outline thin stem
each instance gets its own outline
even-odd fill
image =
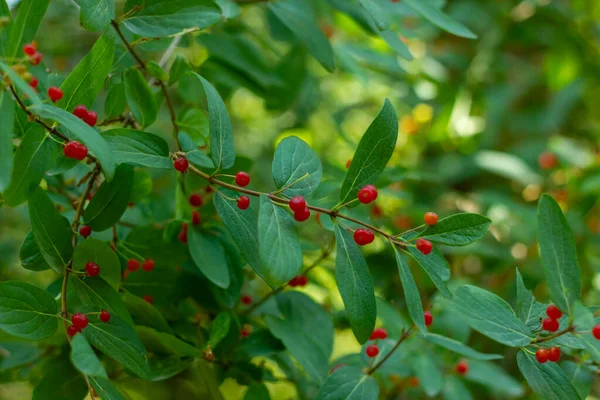
[[[128,52],[133,56],[136,61],[145,72],[146,66],[144,62],[135,51],[134,49],[124,36],[120,28],[118,23],[114,20],[113,21],[112,19],[111,24],[120,38],[124,44]]]
[[[571,323],[567,328],[562,331],[558,332],[555,334],[541,338],[537,338],[534,340],[532,340],[531,344],[537,344],[549,341],[568,333],[573,332],[575,328]]]
[[[19,97],[14,88],[13,85],[8,85],[11,91],[20,108],[31,118],[33,118],[33,121],[43,126],[46,130],[55,135],[68,142],[70,139],[65,136],[61,133],[56,130],[55,128],[51,127],[34,115],[22,101]]]
[[[304,179],[310,176],[310,174],[309,173],[305,173],[303,176],[297,179],[291,183],[283,187],[272,193],[273,194],[275,195],[281,193],[286,190],[292,187]]]
[[[391,350],[380,361],[367,371],[367,375],[372,375],[380,366],[386,362],[397,349],[412,333],[414,326],[412,326],[407,330],[403,330],[402,334],[399,339]]]

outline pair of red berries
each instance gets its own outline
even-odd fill
[[[369,340],[386,339],[388,336],[387,332],[385,328],[376,328],[372,333],[369,339]]]
[[[354,233],[354,240],[359,246],[363,246],[369,244],[373,242],[375,237],[374,233],[371,230],[363,228],[358,228]]]
[[[546,348],[542,348],[538,349],[535,355],[537,361],[542,364],[548,361],[554,362],[558,362],[562,353],[558,347],[552,347],[548,349]]]
[[[542,325],[543,330],[550,332],[556,332],[559,328],[559,323],[558,319],[563,315],[562,311],[553,305],[549,305],[546,310],[547,318],[543,320]]]
[[[130,259],[127,263],[127,269],[132,272],[133,272],[137,271],[140,267],[140,263],[138,260],[134,259]],[[155,263],[153,259],[146,259],[141,265],[142,269],[147,272],[151,271],[154,267]]]
[[[288,284],[292,287],[298,287],[296,286],[302,287],[306,286],[308,282],[308,280],[307,276],[303,275],[299,275],[301,276],[296,276],[289,281]]]
[[[294,212],[294,219],[299,222],[303,222],[307,220],[310,216],[310,210],[307,206],[306,199],[302,196],[296,196],[290,199],[289,205],[290,209]]]
[[[80,313],[76,313],[72,315],[71,320],[72,325],[67,329],[69,336],[73,336],[81,331],[88,326],[89,322],[88,317],[84,314]],[[99,317],[101,321],[106,323],[110,320],[111,316],[106,310],[102,310]]]
[[[74,115],[82,120],[87,124],[92,127],[96,125],[98,118],[98,116],[96,112],[88,110],[85,105],[77,105],[73,111],[73,115]]]
[[[364,204],[368,204],[376,200],[378,193],[376,187],[373,185],[369,184],[360,189],[357,196],[359,201]]]
[[[28,57],[29,55],[29,62],[30,64],[35,66],[40,64],[42,60],[42,54],[37,51],[37,44],[34,42],[27,44],[23,47],[23,51]]]
[[[69,158],[73,158],[80,161],[86,158],[88,154],[88,148],[84,145],[77,141],[69,141],[64,147],[63,152],[65,156]]]
[[[86,238],[90,236],[92,232],[92,228],[86,225],[84,225],[80,227],[79,232],[82,237]]]

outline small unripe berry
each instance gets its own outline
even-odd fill
[[[553,362],[558,362],[560,358],[561,354],[560,348],[556,347],[551,347],[549,350],[549,360]]]
[[[23,48],[23,50],[25,54],[31,56],[35,54],[36,53],[36,49],[34,45],[30,43],[28,44],[26,44]]]
[[[377,356],[379,353],[379,349],[377,345],[369,345],[366,349],[366,353],[368,357],[372,358]]]
[[[433,247],[431,242],[428,240],[421,238],[419,238],[416,242],[416,247],[422,254],[426,255],[430,253],[431,253]]]
[[[463,376],[467,374],[469,367],[468,363],[467,361],[463,359],[457,363],[455,369],[457,373],[458,374]]]
[[[142,269],[147,272],[152,270],[154,267],[155,263],[153,259],[146,259],[142,264]]]
[[[428,212],[424,214],[424,222],[428,225],[432,226],[436,224],[437,223],[439,218],[437,214],[433,212]]]
[[[551,152],[543,152],[538,158],[538,163],[541,169],[550,169],[554,168],[558,164],[558,160],[555,154]]]
[[[85,270],[88,275],[89,276],[94,277],[100,274],[100,270],[99,266],[95,263],[90,261],[85,266]]]
[[[48,89],[48,95],[52,102],[56,102],[62,99],[63,95],[63,91],[60,88],[53,86]]]
[[[426,326],[428,326],[432,325],[433,321],[433,317],[430,311],[425,311],[424,314],[424,321]]]
[[[82,225],[84,226],[81,226],[79,232],[82,237],[86,238],[90,236],[92,232],[92,228],[86,225]]]
[[[592,335],[598,340],[600,340],[600,325],[595,325],[592,329]]]
[[[183,173],[186,172],[189,167],[189,163],[187,159],[184,157],[178,157],[174,162],[174,168],[178,171]]]
[[[79,329],[73,325],[72,325],[68,327],[67,330],[68,335],[72,337],[73,336],[80,332],[80,329]]]
[[[294,196],[290,201],[289,206],[291,210],[295,212],[302,211],[306,208],[307,204],[305,198],[302,196]]]
[[[363,246],[372,243],[374,239],[374,234],[371,230],[362,228],[358,228],[354,233],[354,240],[359,246]]]
[[[134,259],[130,259],[127,263],[127,269],[132,272],[134,272],[138,270],[140,266],[140,262],[138,260]]]
[[[360,189],[358,193],[358,198],[360,202],[364,204],[368,204],[372,202],[377,198],[378,194],[377,190],[374,185],[366,185],[366,186]]]
[[[249,305],[252,304],[252,297],[248,295],[243,295],[241,298],[241,303],[245,305]]]
[[[298,211],[294,212],[294,219],[299,222],[303,222],[307,220],[310,216],[310,209],[309,209],[306,207],[300,211]]]
[[[40,64],[42,60],[42,54],[36,51],[33,55],[29,57],[29,63],[34,66],[36,66]]]
[[[203,201],[202,197],[198,194],[192,194],[189,199],[189,201],[190,205],[194,207],[198,207],[202,206],[203,202]]]
[[[241,196],[237,201],[237,205],[239,209],[244,210],[245,210],[249,207],[250,203],[250,201],[249,197],[245,196]]]
[[[556,332],[559,328],[559,321],[551,318],[545,318],[542,323],[543,329],[549,332]]]
[[[197,225],[200,224],[201,219],[200,218],[200,213],[199,215],[198,211],[193,211],[192,214],[192,223],[193,225]]]
[[[242,171],[237,173],[235,177],[235,181],[237,185],[243,187],[247,186],[250,182],[250,175],[245,172]]]
[[[537,350],[535,356],[538,362],[543,364],[547,362],[549,358],[549,350],[545,348],[541,348]]]
[[[143,295],[143,300],[144,300],[150,304],[154,304],[153,301],[153,297],[149,295],[145,295],[144,297]]]
[[[99,317],[102,322],[106,322],[105,323],[109,321],[111,317],[110,313],[105,310],[102,310]]]
[[[90,112],[87,112],[83,119],[85,123],[91,127],[93,127],[96,125],[98,118],[98,117],[97,113],[93,111],[88,111]]]
[[[563,314],[561,310],[559,309],[554,305],[549,305],[546,310],[546,314],[549,315],[547,316],[553,319],[559,319]]]
[[[76,313],[71,317],[71,321],[73,325],[74,326],[78,329],[80,330],[85,328],[88,324],[88,317],[85,315],[80,313]]]
[[[75,107],[73,111],[73,115],[83,120],[87,115],[88,113],[87,107],[84,105],[79,105]]]
[[[352,160],[353,159],[349,159],[348,161],[347,159],[345,166],[347,170],[350,166],[352,161]]]

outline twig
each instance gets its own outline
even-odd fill
[[[531,344],[537,344],[552,340],[563,335],[574,331],[575,327],[571,324],[565,329],[555,334],[541,338],[537,338],[534,340],[532,340]]]
[[[404,330],[402,334],[397,342],[394,346],[388,353],[385,357],[383,357],[380,361],[367,371],[367,374],[370,375],[374,373],[380,366],[386,362],[402,343],[404,341],[412,334],[412,331],[414,326],[411,326],[408,330]]]

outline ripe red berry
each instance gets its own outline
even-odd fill
[[[111,317],[110,313],[105,310],[102,310],[99,317],[102,322],[106,322],[105,323],[109,321]]]
[[[207,186],[206,188],[205,186],[205,192],[207,193],[211,193],[213,190],[211,186]]]
[[[174,168],[178,171],[183,173],[186,172],[189,167],[189,163],[187,159],[184,157],[178,157],[174,162]]]
[[[295,276],[288,282],[289,286],[294,287],[298,286],[299,285],[298,280],[299,277],[297,276]]]
[[[308,281],[308,280],[307,276],[303,275],[296,277],[298,278],[297,283],[298,286],[303,287],[307,285]]]
[[[90,236],[92,232],[92,228],[86,225],[82,225],[84,226],[81,226],[79,232],[82,237],[86,238]]]
[[[543,329],[549,332],[556,332],[559,328],[559,321],[551,318],[545,318],[542,323]]]
[[[250,182],[250,175],[245,172],[238,172],[235,177],[235,181],[237,185],[243,187],[247,186]]]
[[[193,225],[197,225],[200,224],[200,213],[199,215],[198,211],[193,211],[192,214],[192,223]]]
[[[600,325],[595,325],[592,329],[592,333],[594,337],[598,340],[600,340]]]
[[[432,325],[433,321],[433,317],[430,311],[425,311],[424,314],[424,321],[426,326],[428,326]]]
[[[366,353],[368,357],[372,358],[377,356],[379,353],[379,349],[377,345],[369,345],[366,349]]]
[[[80,143],[76,141],[70,141],[64,146],[63,151],[63,152],[66,157],[73,158],[76,156],[78,147]]]
[[[549,360],[553,362],[558,362],[560,358],[561,354],[560,348],[556,347],[551,347],[549,350]]]
[[[100,270],[99,266],[95,263],[90,261],[85,266],[85,270],[88,275],[92,277],[99,275],[100,271]]]
[[[55,102],[61,100],[63,96],[63,92],[60,88],[53,86],[48,89],[48,95],[52,102]]]
[[[421,238],[420,238],[416,241],[416,246],[417,248],[422,254],[426,255],[430,253],[431,253],[433,247],[431,242],[428,240]]]
[[[551,152],[545,152],[541,154],[540,154],[538,158],[538,163],[541,169],[551,169],[557,166],[558,160],[555,154]]]
[[[29,83],[30,87],[34,89],[36,89],[37,88],[39,84],[39,80],[35,77],[33,77]]]
[[[463,376],[467,374],[469,367],[468,363],[467,361],[463,359],[464,360],[460,360],[456,365],[455,369],[458,374]]]
[[[35,54],[36,53],[36,49],[34,45],[30,43],[28,44],[26,44],[23,48],[23,50],[25,54],[30,56]]]
[[[189,202],[191,206],[198,207],[202,206],[203,202],[203,201],[202,197],[198,194],[192,194],[189,199]]]
[[[67,330],[68,335],[72,337],[73,336],[80,332],[80,329],[79,329],[73,325],[72,325],[68,327]]]
[[[306,207],[300,211],[298,211],[294,212],[294,219],[299,222],[302,222],[307,220],[310,216],[310,209],[309,209]]]
[[[424,222],[428,225],[432,226],[436,224],[437,223],[439,218],[437,214],[433,212],[428,212],[424,214]]]
[[[188,239],[187,230],[187,224],[185,223],[183,224],[182,224],[180,233],[179,234],[178,239],[183,243],[187,243]]]
[[[545,348],[541,348],[537,350],[535,355],[538,362],[542,364],[547,362],[549,358],[549,350]]]
[[[252,304],[252,297],[248,295],[243,295],[241,298],[241,303],[245,305],[249,305]]]
[[[84,145],[77,142],[76,141],[77,146],[75,148],[74,152],[74,156],[73,158],[80,161],[86,158],[88,154],[88,148]]]
[[[84,105],[79,105],[75,107],[73,111],[73,115],[83,120],[87,115],[88,113],[87,107]]]
[[[241,337],[248,337],[252,330],[250,326],[246,324],[246,325],[243,326],[240,332]]]
[[[146,259],[142,264],[142,269],[145,271],[151,271],[154,267],[155,263],[153,259]]]
[[[377,198],[378,194],[377,190],[374,185],[366,185],[366,186],[360,189],[358,193],[358,198],[360,202],[364,204],[368,204],[372,202]]]
[[[303,196],[294,196],[290,201],[289,206],[291,210],[295,212],[302,211],[306,208],[307,203]]]
[[[145,295],[144,297],[143,295],[143,300],[144,300],[149,303],[151,304],[155,304],[153,302],[153,297],[149,295]]]
[[[78,329],[80,330],[85,328],[88,324],[88,318],[85,314],[77,313],[72,315],[71,320],[72,324]]]
[[[354,233],[354,240],[359,246],[363,246],[372,243],[374,240],[374,234],[371,230],[362,228],[358,228]]]
[[[237,205],[239,209],[244,210],[245,210],[249,207],[250,203],[250,199],[246,196],[241,196],[237,201]]]
[[[554,305],[549,305],[546,310],[546,314],[552,319],[559,319],[563,314],[561,310],[559,309]]]
[[[127,263],[127,269],[132,272],[134,272],[138,270],[140,266],[140,262],[138,260],[134,259],[130,259]]]
[[[29,63],[34,66],[36,66],[40,64],[42,60],[42,54],[36,51],[34,54],[29,57]]]
[[[96,125],[98,118],[98,117],[97,113],[93,111],[88,111],[90,112],[87,112],[83,119],[85,123],[92,127],[93,127]]]
[[[370,340],[382,339],[386,339],[388,335],[386,330],[383,328],[375,328],[373,332],[370,337]]]

